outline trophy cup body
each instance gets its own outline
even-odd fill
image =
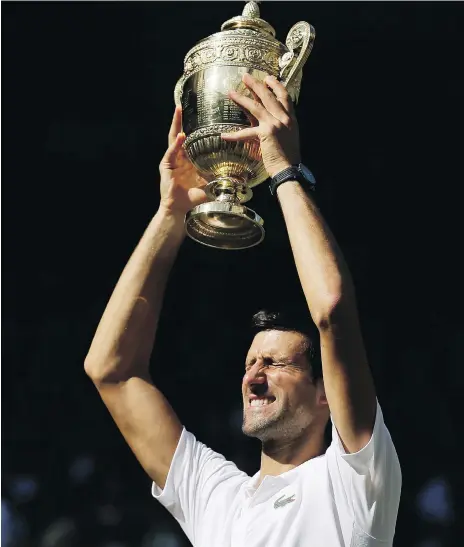
[[[184,73],[177,83],[174,94],[176,104],[182,106],[183,131],[186,135],[184,149],[197,170],[208,183],[205,190],[211,201],[194,208],[186,216],[186,232],[194,240],[208,246],[223,249],[243,249],[259,244],[264,237],[263,221],[256,212],[243,205],[253,196],[252,188],[267,179],[268,175],[262,161],[259,141],[237,142],[227,142],[221,139],[220,133],[238,131],[252,125],[251,121],[240,107],[228,97],[228,91],[233,90],[251,97],[250,92],[243,82],[242,77],[246,72],[262,82],[268,73],[275,76],[286,86],[293,101],[297,102],[301,84],[302,68],[311,51],[315,35],[313,27],[306,22],[298,22],[289,32],[285,45],[275,39],[275,31],[267,22],[259,18],[259,10],[256,2],[247,2],[242,15],[225,22],[218,33],[202,40],[186,54],[184,62]]]

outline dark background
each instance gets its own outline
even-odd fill
[[[2,546],[56,547],[170,547],[186,544],[175,521],[150,496],[150,483],[125,444],[83,370],[84,359],[101,314],[120,273],[159,202],[158,164],[164,152],[173,109],[173,87],[182,73],[184,55],[200,39],[220,30],[222,22],[242,12],[242,2],[56,2],[2,3],[3,224],[2,395]],[[462,128],[458,115],[463,96],[463,8],[461,3],[264,2],[261,15],[275,27],[280,42],[297,20],[308,20],[317,30],[315,47],[305,67],[298,112],[304,162],[313,170],[319,185],[317,200],[344,252],[355,279],[364,335],[380,401],[402,463],[403,487],[395,546],[446,547],[459,544],[464,535],[464,511],[461,439],[464,349],[460,260],[461,256]],[[250,204],[266,219],[266,242],[253,249],[232,254],[185,241],[168,287],[153,363],[153,375],[188,428],[202,440],[253,474],[259,465],[259,445],[240,434],[240,388],[250,315],[261,307],[288,307],[302,298],[281,214],[263,183]]]

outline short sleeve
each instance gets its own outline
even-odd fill
[[[327,451],[329,471],[335,495],[335,502],[341,505],[344,503],[354,522],[353,534],[359,539],[357,545],[380,545],[384,542],[390,543],[393,539],[398,511],[402,479],[398,457],[389,432],[384,423],[383,416],[379,403],[377,402],[375,423],[372,435],[368,443],[359,452],[347,454],[344,449],[335,425],[332,426],[332,443]],[[359,542],[361,538],[366,538],[367,542]]]
[[[152,494],[174,517],[179,523],[193,545],[196,541],[202,528],[209,525],[209,520],[218,515],[218,511],[225,510],[236,495],[240,487],[249,477],[243,472],[239,471],[235,465],[197,440],[194,435],[184,428],[178,443],[168,474],[164,490],[153,483],[152,488]]]

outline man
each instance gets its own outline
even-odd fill
[[[195,547],[392,546],[401,486],[401,474],[397,456],[378,404],[360,330],[352,280],[334,238],[306,189],[298,171],[290,171],[290,181],[280,174],[300,162],[298,127],[291,100],[284,86],[271,76],[262,83],[245,74],[244,82],[253,94],[254,99],[233,93],[229,96],[250,115],[254,126],[222,137],[227,140],[259,139],[265,166],[282,209],[300,279],[309,310],[307,327],[286,322],[282,315],[260,312],[253,320],[258,331],[247,354],[242,389],[244,409],[243,432],[262,441],[261,470],[251,478],[194,438],[180,423],[174,411],[149,378],[149,361],[167,279],[184,235],[184,213],[207,199],[202,187],[206,182],[198,177],[182,150],[181,111],[176,108],[169,136],[169,147],[160,165],[162,202],[128,263],[107,306],[84,365],[125,438],[153,482],[153,495],[173,514]],[[332,423],[332,444],[325,451],[324,430],[330,416]],[[321,361],[323,380],[317,365]]]

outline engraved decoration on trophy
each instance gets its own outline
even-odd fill
[[[294,103],[298,101],[302,76],[302,68],[310,54],[315,36],[314,28],[306,22],[299,22],[290,29],[284,44],[275,39],[275,29],[261,18],[257,2],[252,1],[245,5],[242,15],[226,21],[218,32],[200,41],[185,56],[183,74],[175,86],[174,94],[176,105],[182,105],[182,121],[186,139],[184,146],[189,158],[197,170],[208,183],[205,190],[211,201],[195,207],[186,216],[186,232],[194,240],[208,246],[223,249],[243,249],[259,244],[264,238],[263,220],[256,212],[244,205],[253,195],[252,188],[266,180],[268,176],[263,164],[259,142],[227,142],[221,139],[220,133],[238,131],[252,125],[245,112],[227,96],[230,89],[251,97],[250,92],[242,81],[243,74],[248,73],[262,82],[267,74],[273,75],[285,85]]]

